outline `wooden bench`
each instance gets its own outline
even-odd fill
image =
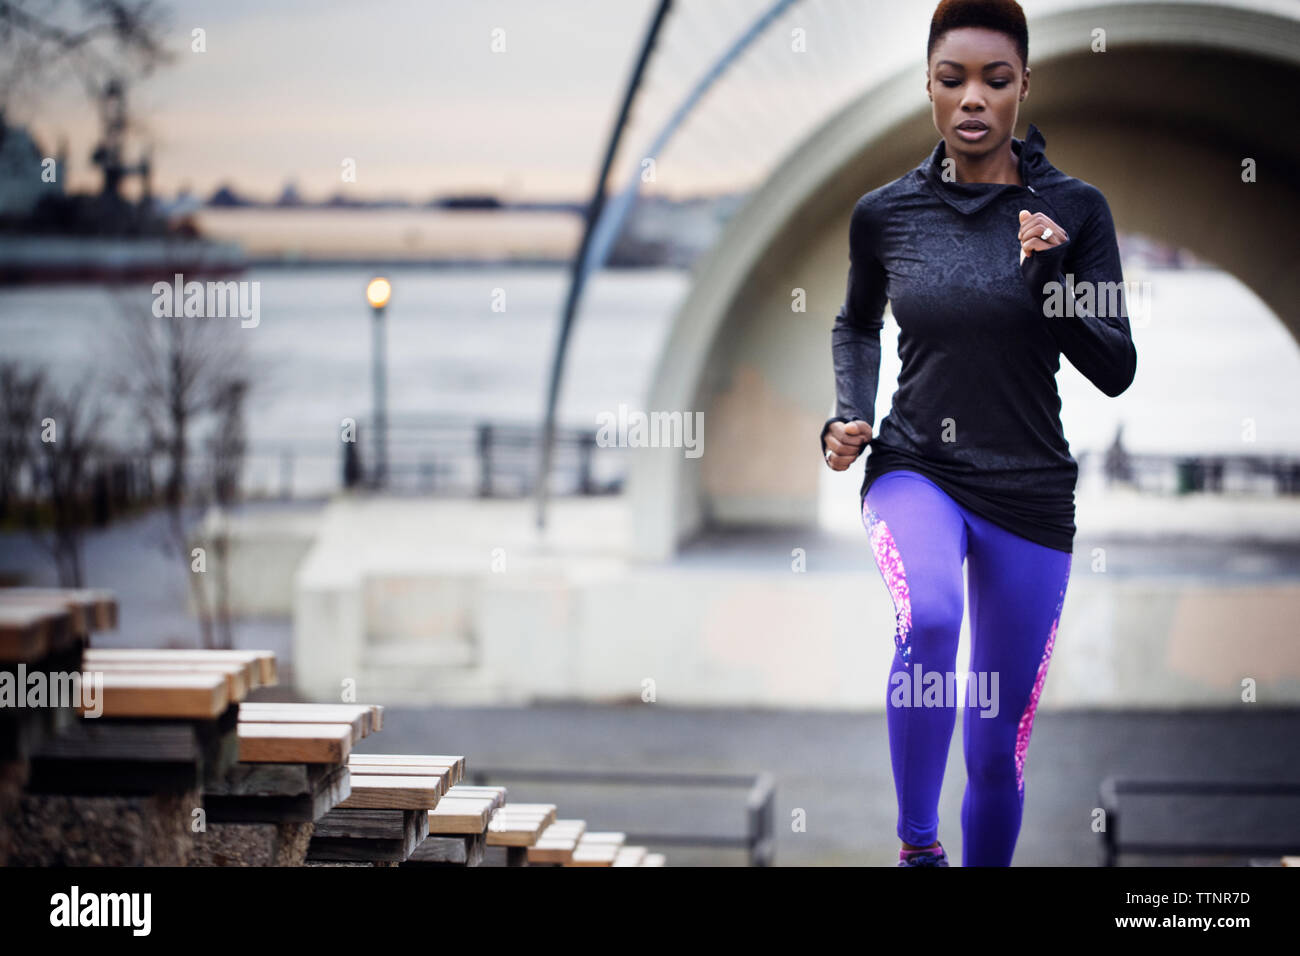
[[[598,832],[586,831],[580,837],[570,859],[563,865],[568,866],[612,866],[625,841],[625,833],[602,831]]]
[[[18,602],[6,598],[0,601],[0,765],[13,764],[0,777],[0,792],[14,797],[26,779],[26,761],[45,739],[72,724],[77,716],[76,701],[61,699],[64,691],[75,691],[79,701],[83,699],[79,678],[71,686],[70,675],[80,673],[81,638],[78,634],[72,613],[58,604]],[[41,687],[38,697],[28,693],[39,683]],[[7,798],[0,796],[0,805]]]
[[[382,729],[382,707],[376,705],[257,702],[243,702],[240,708],[240,721],[264,724],[273,723],[300,724],[350,724],[353,729],[352,739],[353,743]]]
[[[81,671],[81,656],[92,632],[116,627],[117,606],[111,592],[36,588],[0,588],[0,680],[6,683],[0,694],[13,694],[15,699],[0,703],[0,811],[17,796],[26,778],[28,756],[49,736],[56,734],[75,722],[76,710],[67,702],[52,707],[49,700],[32,707],[25,706],[31,675],[42,673],[47,691],[55,686],[50,680],[57,675],[62,690],[81,690],[71,686],[71,676]]]
[[[182,652],[146,652],[152,659],[138,653],[82,648],[77,663],[78,673],[101,690],[95,708],[78,701],[79,718],[30,753],[27,779],[12,820],[10,862],[43,865],[129,865],[148,864],[185,865],[204,821],[203,789],[223,779],[239,760],[238,702],[267,672],[249,664],[247,653],[195,652],[205,656],[191,665]],[[98,603],[90,607],[82,603],[80,621],[91,624],[110,619]]]
[[[0,786],[0,864],[21,844],[20,864],[265,864],[474,866],[478,865],[663,866],[663,856],[625,845],[622,832],[589,833],[581,820],[557,820],[555,804],[509,804],[505,787],[463,785],[464,756],[352,753],[353,746],[383,727],[383,707],[372,705],[259,702],[245,699],[251,692],[278,682],[277,662],[270,651],[93,648],[91,632],[117,627],[117,602],[107,590],[0,589],[0,667],[15,688],[19,669],[79,677],[101,691],[93,708],[84,698],[60,707],[5,708],[0,714],[0,771],[9,771],[8,803]],[[274,834],[269,853],[253,844],[268,833]]]
[[[382,865],[398,865],[411,859],[429,834],[429,815],[464,772],[463,756],[410,755],[374,755],[352,754],[348,762],[352,793],[318,822],[306,855],[308,864],[344,863]]]
[[[95,661],[114,663],[119,665],[140,664],[147,668],[156,665],[170,665],[175,669],[186,671],[202,664],[215,663],[228,666],[246,664],[251,688],[273,686],[278,683],[277,665],[273,652],[261,650],[144,649],[136,648],[89,648],[85,656],[88,664]]]
[[[611,865],[617,867],[641,866],[647,854],[646,848],[642,846],[622,846],[618,850]]]
[[[317,822],[352,794],[347,758],[350,745],[370,734],[380,722],[380,707],[347,704],[331,705],[247,702],[238,705],[239,762],[222,780],[206,785],[203,797],[209,826],[203,837],[197,840],[193,865],[302,865]]]
[[[527,858],[529,865],[563,865],[570,862],[577,845],[586,829],[585,821],[574,819],[557,820],[545,829],[534,844],[528,849]]]
[[[245,666],[236,661],[192,671],[177,663],[160,668],[120,666],[116,651],[87,650],[83,656],[83,677],[102,681],[99,717],[86,716],[84,704],[77,707],[84,717],[32,756],[30,789],[44,792],[119,793],[193,790],[207,780],[218,780],[238,761],[237,702],[247,688]]]
[[[35,664],[56,651],[66,649],[74,643],[77,636],[72,615],[67,609],[58,604],[0,601],[0,662]]]
[[[22,587],[0,588],[0,605],[23,605],[61,608],[69,613],[73,632],[87,639],[95,631],[115,630],[118,625],[118,608],[116,599],[111,591],[96,589],[69,589]]]
[[[427,811],[428,834],[408,860],[411,865],[436,866],[479,866],[483,861],[487,832],[493,814],[506,800],[506,788],[474,786],[457,784],[449,788],[436,806]]]
[[[555,822],[557,807],[553,804],[508,803],[494,810],[488,825],[482,866],[528,866],[527,850],[537,842],[546,828]]]
[[[281,820],[301,822],[320,818],[320,800],[337,791],[339,785],[350,791],[347,761],[351,744],[373,732],[373,707],[361,705],[327,705],[242,702],[238,710],[240,764],[226,779],[207,789],[205,800],[218,819],[246,819],[270,822]],[[290,789],[283,789],[273,781],[281,778]],[[318,784],[303,790],[307,781]],[[334,803],[348,796],[344,792]]]

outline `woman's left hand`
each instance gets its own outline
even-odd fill
[[[1042,212],[1032,213],[1022,209],[1019,213],[1019,240],[1021,244],[1021,262],[1035,251],[1045,250],[1068,241],[1069,237],[1063,228]],[[1046,229],[1051,229],[1047,239],[1041,238]]]

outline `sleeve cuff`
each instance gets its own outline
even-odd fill
[[[1070,247],[1071,239],[1048,250],[1040,250],[1027,257],[1020,265],[1022,274],[1036,301],[1041,302],[1046,295],[1045,288],[1050,281],[1063,282],[1063,266],[1067,251]]]

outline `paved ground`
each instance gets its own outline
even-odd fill
[[[654,704],[609,707],[574,704],[528,708],[390,709],[383,733],[362,743],[365,751],[464,753],[473,767],[621,769],[775,774],[777,864],[834,865],[891,865],[896,857],[894,798],[884,714],[721,709],[676,709]],[[1016,865],[1097,865],[1101,840],[1091,827],[1100,781],[1109,774],[1225,780],[1300,779],[1300,709],[1270,709],[1260,704],[1213,712],[1038,712],[1026,772],[1026,807]],[[162,535],[157,516],[150,515],[93,536],[87,551],[87,578],[120,594],[123,627],[101,645],[194,646],[198,630],[185,608],[185,578],[153,543]],[[583,816],[596,828],[743,834],[743,790],[694,790],[516,782],[504,777],[514,800],[557,802],[564,816]],[[1232,840],[1270,832],[1285,834],[1300,854],[1300,799],[1170,801],[1149,799],[1125,803],[1125,834]],[[1148,543],[1125,573],[1201,573],[1247,581],[1295,577],[1298,567],[1296,546],[1234,545],[1227,561],[1221,544]],[[51,563],[25,534],[0,533],[0,576],[26,583],[55,584]],[[961,856],[960,806],[965,777],[957,726],[942,797],[940,836],[955,862]],[[683,554],[681,562],[739,567],[762,556],[763,536],[702,543]],[[287,664],[290,628],[287,620],[240,621],[236,645],[274,649]],[[672,864],[742,864],[745,856],[736,850],[663,847]],[[869,570],[866,550],[846,548],[842,558]],[[793,832],[790,819],[799,808],[806,813],[806,832]],[[1130,865],[1167,861],[1131,858]]]
[[[776,863],[788,865],[890,865],[896,860],[895,805],[883,714],[676,709],[647,704],[616,707],[571,705],[525,708],[389,709],[382,732],[362,742],[362,751],[464,753],[473,767],[611,769],[746,773],[768,770],[776,777]],[[1109,774],[1232,780],[1290,779],[1300,785],[1300,710],[1267,710],[1257,705],[1247,712],[1056,712],[1037,715],[1026,771],[1026,809],[1015,865],[1090,866],[1099,864],[1100,837],[1090,829],[1100,781]],[[593,828],[744,834],[744,791],[516,782],[507,776],[490,781],[509,785],[511,800],[557,802],[563,816],[583,816]],[[1171,838],[1239,839],[1284,829],[1300,853],[1300,796],[1289,799],[1171,801],[1148,798],[1127,803],[1126,832]],[[960,805],[965,779],[958,724],[941,800],[941,838],[954,861],[961,860]],[[742,865],[746,860],[739,850],[661,847],[673,864]],[[806,811],[806,832],[794,832],[790,821],[796,808]],[[1187,862],[1131,858],[1125,865]]]

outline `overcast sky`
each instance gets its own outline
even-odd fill
[[[355,159],[358,183],[350,191],[422,198],[448,191],[493,191],[511,198],[580,197],[587,193],[640,39],[655,3],[647,0],[158,0],[171,15],[164,42],[177,58],[130,91],[131,110],[155,148],[155,190],[167,196],[184,184],[204,197],[225,180],[252,194],[270,197],[292,179],[304,194],[318,198],[340,190],[342,160]],[[925,39],[935,0],[803,0],[792,8],[790,22],[807,26],[809,50],[849,51],[852,80],[864,87],[877,75],[916,60],[921,91]],[[770,5],[771,0],[678,0],[671,24],[677,30],[656,54],[660,80],[694,81],[718,46]],[[99,184],[89,158],[99,124],[80,86],[72,83],[11,104],[11,120],[28,123],[50,154],[62,135],[69,140],[69,180],[76,189]],[[765,92],[759,76],[741,103],[712,103],[718,127],[747,109],[787,94],[798,69],[811,76],[829,59],[812,55],[781,64],[787,83]],[[1032,19],[1071,0],[1023,0],[1022,5]],[[194,28],[205,30],[206,53],[189,50]],[[505,53],[491,50],[494,28],[504,29]],[[851,13],[870,11],[854,23]]]
[[[228,177],[250,192],[274,194],[292,177],[304,192],[322,194],[338,190],[343,157],[357,160],[358,190],[423,195],[450,189],[490,189],[537,195],[585,192],[650,4],[642,0],[576,3],[499,0],[412,2],[408,0],[273,0],[173,0],[168,43],[177,59],[131,91],[131,107],[156,145],[156,188],[166,195],[185,182],[203,195]],[[98,124],[79,87],[69,84],[44,99],[32,125],[48,151],[62,134],[69,138],[72,182],[83,186],[99,181],[87,159]],[[190,32],[198,26],[206,32],[206,53],[189,51]],[[492,53],[490,46],[493,27],[505,28],[506,53]]]

